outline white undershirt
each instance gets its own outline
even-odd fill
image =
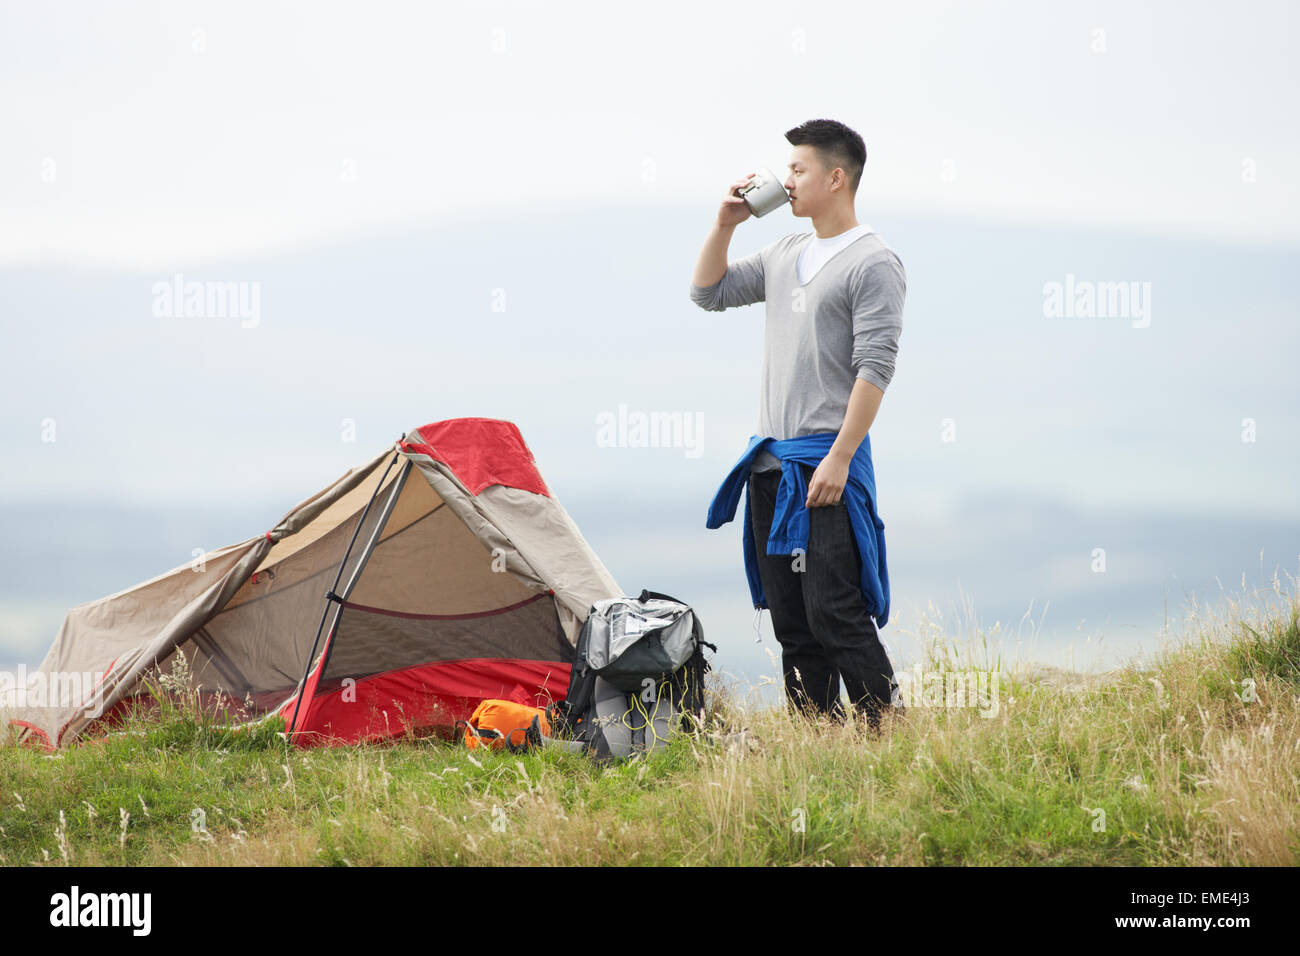
[[[804,244],[797,261],[798,283],[803,284],[809,281],[829,259],[846,246],[872,230],[870,224],[860,224],[834,237],[820,238],[815,234]]]

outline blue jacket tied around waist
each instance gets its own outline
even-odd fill
[[[808,489],[800,464],[818,466],[833,445],[838,433],[825,431],[783,440],[751,436],[749,445],[718,490],[708,510],[707,528],[714,529],[733,520],[742,490],[746,488],[753,458],[764,449],[781,460],[781,476],[766,553],[770,555],[792,554],[797,547],[807,554],[810,523],[807,504]],[[867,609],[879,628],[887,624],[889,612],[889,587],[883,522],[876,513],[876,490],[869,435],[865,437],[852,458],[842,500],[848,511],[861,560],[861,588]],[[743,536],[745,567],[755,608],[768,608],[759,575],[749,498],[746,494]]]

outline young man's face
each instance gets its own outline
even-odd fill
[[[817,152],[812,146],[803,145],[793,147],[786,179],[784,185],[791,198],[792,214],[797,217],[815,217],[830,207],[832,202],[847,194],[847,181],[844,171],[840,169],[840,185],[835,191],[831,191],[832,170],[828,170]]]

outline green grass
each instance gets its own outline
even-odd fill
[[[272,724],[235,734],[181,708],[131,723],[128,731],[50,755],[17,746],[0,746],[0,862],[7,864],[541,864],[610,863],[711,865],[870,864],[1296,865],[1300,860],[1300,605],[1288,595],[1284,612],[1246,618],[1235,605],[1226,621],[1200,624],[1192,639],[1143,665],[1131,664],[1103,676],[1063,683],[1001,668],[998,714],[983,718],[975,707],[910,707],[905,720],[889,720],[878,737],[862,728],[796,720],[780,709],[748,710],[731,691],[716,685],[709,728],[719,732],[747,730],[747,743],[682,737],[642,759],[601,767],[580,756],[546,750],[525,755],[467,750],[435,739],[309,750],[288,749]],[[931,649],[931,662],[958,658],[943,647]]]

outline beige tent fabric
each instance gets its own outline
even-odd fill
[[[504,561],[496,562],[490,550],[467,526],[417,469],[412,471],[373,555],[350,597],[353,603],[401,612],[430,615],[454,615],[496,610],[535,596],[541,589],[523,581],[504,567]]]
[[[352,521],[341,522],[307,548],[299,549],[271,567],[264,558],[255,576],[245,581],[231,601],[215,614],[182,648],[190,666],[192,687],[211,691],[222,690],[237,699],[278,690],[286,698],[300,680],[325,608],[325,592],[333,585],[357,521],[355,514]],[[159,662],[166,671],[172,664],[169,659]]]
[[[104,674],[101,703],[105,711],[130,690],[159,653],[188,633],[225,602],[271,545],[264,536],[206,554],[201,572],[186,565],[138,587],[78,607],[69,612],[49,654],[29,683],[52,675],[71,672]],[[27,707],[13,716],[43,731],[49,744],[58,745],[63,734],[70,739],[100,714],[79,702],[50,701],[47,706]]]
[[[554,589],[562,627],[574,647],[592,604],[601,599],[622,596],[623,592],[556,498],[499,485],[488,486],[477,497],[471,494],[445,465],[424,455],[410,454],[411,458],[435,489],[491,553],[498,554],[517,578],[538,590]]]
[[[205,554],[201,571],[187,564],[136,586],[70,610],[54,643],[37,672],[29,677],[29,686],[57,674],[78,673],[106,674],[99,692],[104,711],[136,690],[140,677],[228,602],[272,550],[274,542],[300,531],[361,483],[394,454],[390,448],[365,465],[350,470],[330,486],[291,509],[269,533]],[[76,703],[69,707],[53,700],[46,706],[21,708],[6,716],[41,730],[55,747],[72,739],[99,715]]]

